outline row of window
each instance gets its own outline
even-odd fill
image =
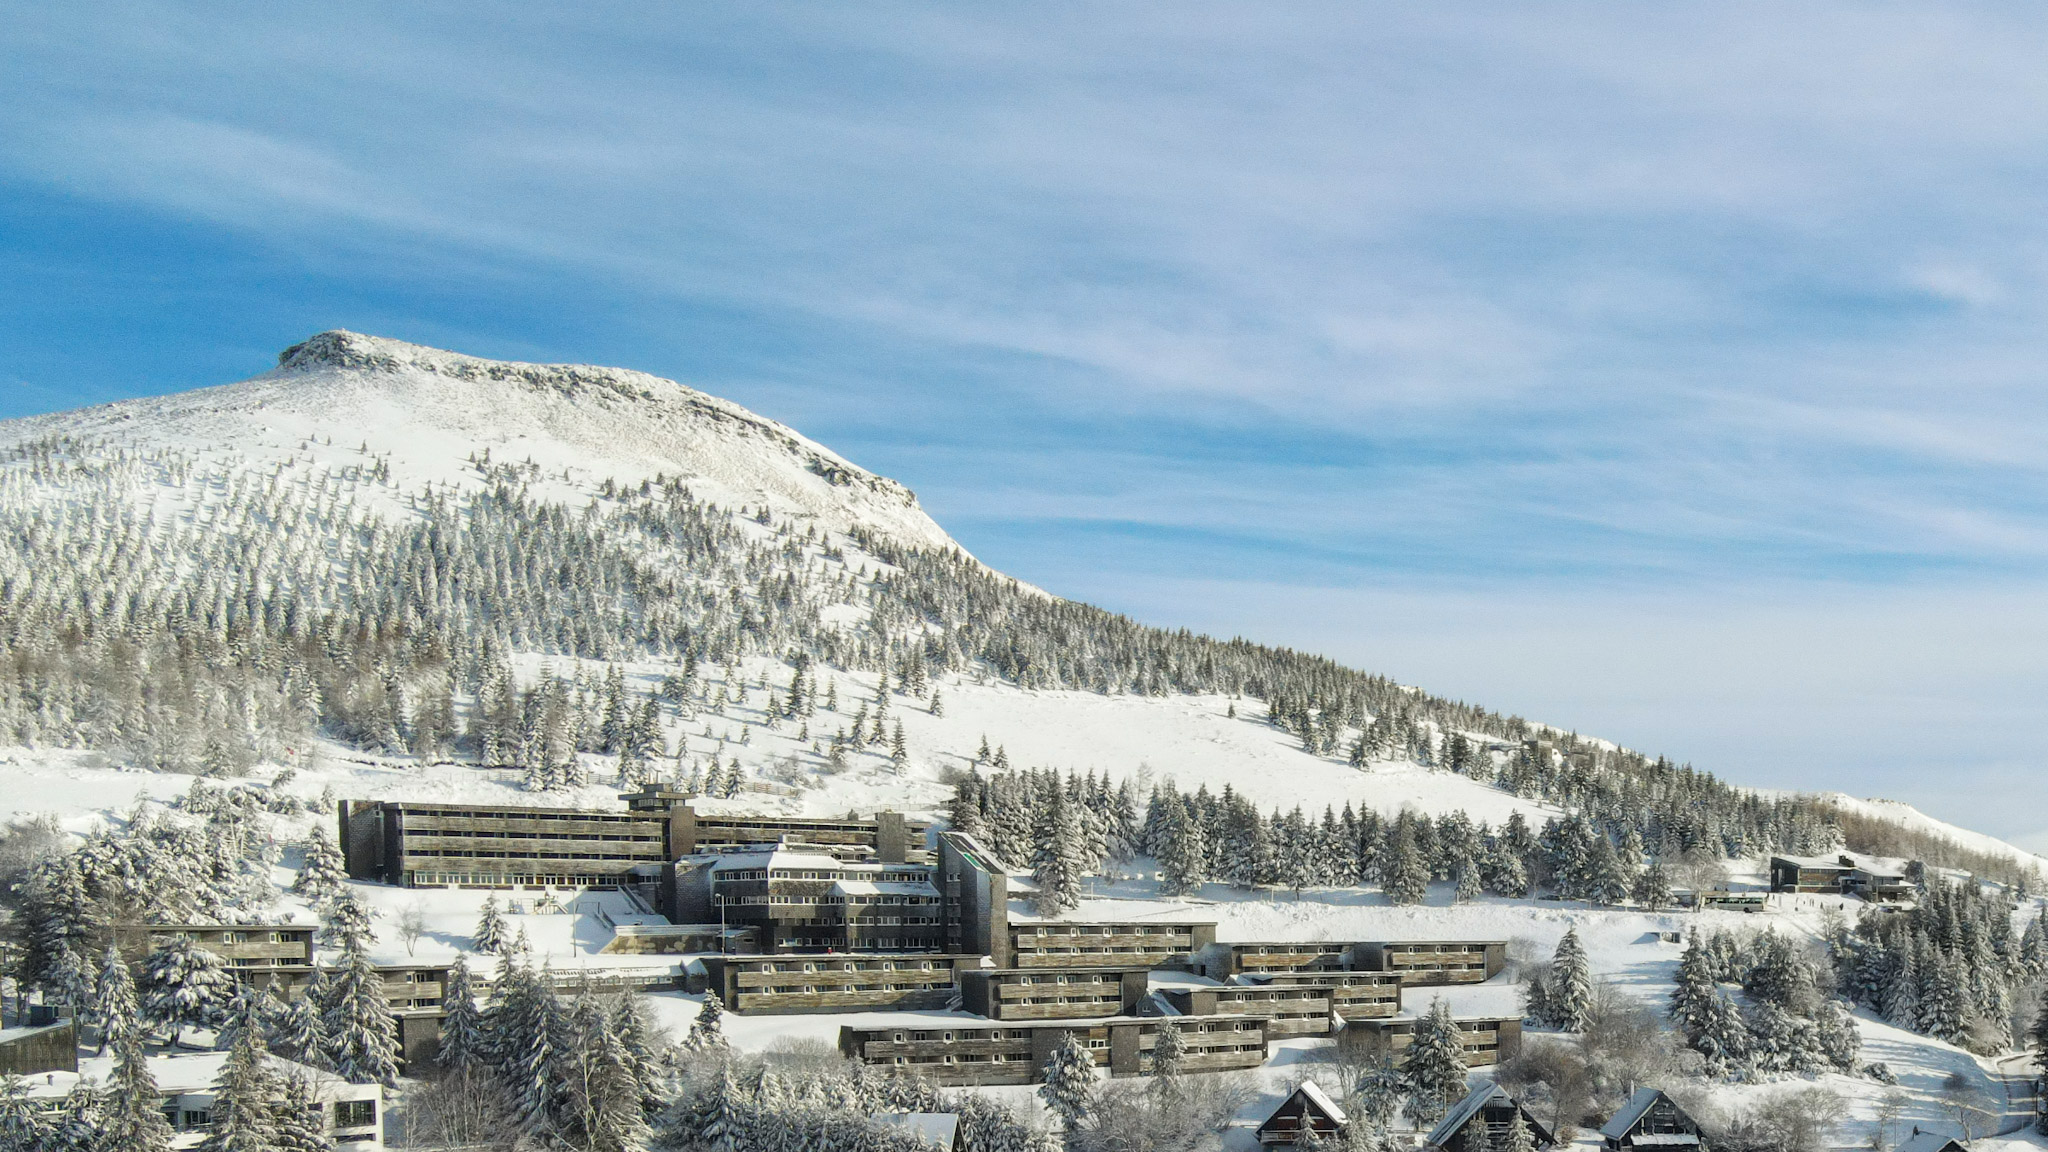
[[[589,834],[555,833],[538,834],[526,831],[503,831],[434,829],[410,831],[408,838],[424,839],[431,838],[534,839],[556,841],[613,841],[662,843],[660,835]]]
[[[513,874],[509,875],[469,873],[431,872],[413,872],[412,880],[413,885],[452,885],[494,887],[524,886],[529,887],[614,887],[619,881],[618,875],[582,874]]]
[[[421,822],[444,819],[461,819],[650,824],[650,820],[644,816],[612,814],[584,811],[557,813],[528,809],[511,811],[411,810],[399,809],[407,820],[417,826]]]
[[[657,863],[663,859],[659,852],[603,853],[570,852],[498,852],[474,849],[415,849],[409,847],[405,853],[406,858],[517,859],[601,860],[637,861]]]
[[[931,983],[896,983],[868,985],[776,985],[753,989],[743,989],[741,995],[845,994],[870,993],[885,991],[899,992],[930,991],[952,988],[951,982]]]

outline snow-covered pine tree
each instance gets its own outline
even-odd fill
[[[1096,1103],[1097,1069],[1092,1056],[1076,1032],[1065,1032],[1046,1061],[1038,1095],[1061,1122],[1064,1130],[1072,1135],[1087,1121]]]
[[[105,950],[88,1005],[87,1021],[99,1033],[98,1052],[103,1055],[113,1034],[121,1028],[139,1026],[139,1008],[135,986],[127,964],[111,943]]]
[[[1209,850],[1200,821],[1190,814],[1178,795],[1168,794],[1160,801],[1168,807],[1161,822],[1159,854],[1161,892],[1165,895],[1183,895],[1195,891],[1207,878]]]
[[[1397,829],[1386,863],[1383,889],[1389,901],[1399,905],[1413,905],[1422,903],[1427,893],[1428,872],[1426,864],[1415,840],[1412,828]]]
[[[106,1149],[117,1149],[121,1152],[169,1152],[174,1132],[162,1113],[160,1092],[147,1064],[140,1027],[117,1029],[112,1044],[114,1055],[113,1069],[107,1088],[101,1135]]]
[[[260,1028],[248,1021],[236,1031],[236,1039],[212,1086],[214,1098],[211,1130],[199,1146],[200,1152],[275,1152],[277,1132],[274,1113],[276,1088],[272,1075],[265,1066],[266,1054]]]
[[[167,1030],[170,1044],[177,1047],[184,1027],[212,1027],[233,993],[234,980],[219,955],[198,946],[191,937],[176,933],[163,936],[147,957],[138,988],[143,1018],[151,1027]]]
[[[326,1105],[319,1100],[312,1077],[302,1072],[287,1072],[277,1077],[277,1092],[274,1098],[273,1122],[275,1134],[274,1152],[335,1152],[336,1146],[325,1132]]]
[[[1479,864],[1473,853],[1466,851],[1462,856],[1456,871],[1456,885],[1453,896],[1454,902],[1465,903],[1478,899],[1483,893]]]
[[[1565,1032],[1582,1032],[1593,1008],[1593,982],[1589,960],[1574,928],[1568,929],[1555,951],[1550,971],[1547,1001],[1550,1014],[1549,1023]]]
[[[479,953],[491,955],[502,954],[506,946],[506,923],[501,913],[495,895],[488,895],[482,905],[478,925],[472,937],[472,949]]]
[[[1703,1025],[1717,990],[1710,961],[1706,954],[1696,927],[1690,932],[1675,975],[1673,989],[1670,995],[1669,1015],[1680,1031],[1690,1038],[1697,1035]]]
[[[715,992],[706,992],[705,998],[685,1040],[685,1048],[692,1053],[724,1052],[727,1042],[723,1033],[722,1022],[724,1007],[721,997]]]
[[[362,945],[346,949],[339,965],[324,976],[320,1020],[327,1058],[336,1073],[354,1083],[396,1085],[398,1044],[396,1021],[384,993],[382,979]]]
[[[320,993],[315,987],[288,1001],[274,1019],[267,1039],[270,1049],[280,1057],[305,1065],[323,1068],[327,1066],[326,1047],[316,1004]]]
[[[1518,1107],[1513,1115],[1504,1140],[1500,1141],[1497,1152],[1535,1152],[1536,1146],[1533,1133],[1523,1116],[1521,1111]]]
[[[1431,1127],[1464,1095],[1468,1071],[1461,1034],[1447,1004],[1439,997],[1433,1000],[1430,1009],[1418,1019],[1401,1072],[1402,1087],[1409,1098],[1404,1112],[1421,1128]]]
[[[327,902],[322,911],[322,927],[319,936],[322,944],[343,951],[362,951],[376,937],[371,924],[371,909],[351,891],[343,889]]]
[[[1831,998],[1822,1002],[1813,1019],[1814,1033],[1819,1055],[1830,1069],[1846,1075],[1856,1072],[1860,1050],[1860,1034],[1849,1006],[1841,1000]]]
[[[1653,857],[1636,877],[1629,896],[1637,904],[1646,908],[1659,909],[1669,906],[1673,900],[1667,873],[1661,860]]]
[[[303,861],[293,881],[292,891],[306,897],[317,909],[346,889],[347,877],[345,863],[339,850],[325,831],[316,828],[303,844]]]
[[[1153,1071],[1155,1088],[1170,1100],[1178,1100],[1181,1090],[1180,1080],[1187,1051],[1185,1040],[1177,1024],[1170,1018],[1162,1018],[1155,1039],[1153,1054]]]
[[[458,953],[451,967],[443,992],[444,1015],[440,1031],[440,1046],[435,1058],[437,1065],[451,1072],[466,1072],[477,1066],[485,1057],[486,1047],[482,1014],[466,959]]]
[[[1081,858],[1084,836],[1079,812],[1058,788],[1050,788],[1046,806],[1047,813],[1036,836],[1033,878],[1037,886],[1035,902],[1039,915],[1057,917],[1079,906],[1084,868]]]
[[[0,1152],[46,1152],[54,1136],[51,1125],[39,1104],[29,1098],[24,1081],[10,1073],[0,1083]]]

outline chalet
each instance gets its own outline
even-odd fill
[[[1970,1152],[1969,1145],[1952,1137],[1932,1132],[1922,1132],[1916,1127],[1911,1135],[1897,1146],[1894,1152]]]
[[[739,1015],[770,1015],[864,1011],[928,1010],[946,1008],[956,993],[956,972],[961,966],[978,964],[979,958],[927,953],[837,953],[833,954],[710,956],[700,958],[708,990],[717,992],[728,1007]],[[1087,1015],[1110,1015],[1097,1009]]]
[[[1506,963],[1506,941],[1398,941],[1360,944],[1355,948],[1356,966],[1359,970],[1397,973],[1407,986],[1426,986],[1483,983],[1501,972]]]
[[[1341,1134],[1349,1123],[1346,1112],[1314,1081],[1303,1081],[1255,1131],[1261,1147],[1290,1146],[1298,1143],[1311,1131],[1318,1139],[1329,1140]]]
[[[1098,969],[967,969],[960,972],[959,983],[964,1009],[995,1020],[1031,1020],[1089,1018],[1135,1014],[1148,993],[1148,970],[1140,968],[1106,968]]]
[[[1536,1147],[1544,1148],[1556,1145],[1555,1136],[1533,1113],[1497,1084],[1483,1080],[1450,1110],[1425,1140],[1425,1149],[1441,1152],[1483,1152],[1506,1147],[1508,1134],[1517,1115],[1525,1124]]]
[[[881,1112],[870,1117],[878,1126],[910,1135],[938,1152],[959,1152],[964,1146],[959,1113],[923,1113]]]
[[[1166,989],[1160,994],[1177,1012],[1188,1016],[1247,1015],[1267,1018],[1269,1035],[1278,1038],[1306,1035],[1327,1035],[1331,1029],[1331,994],[1329,988],[1317,985],[1231,985],[1208,987]]]
[[[1771,891],[1783,893],[1841,894],[1850,875],[1855,869],[1855,862],[1845,855],[1816,857],[1773,856],[1770,860]]]
[[[1177,1028],[1185,1045],[1184,1072],[1238,1071],[1263,1065],[1267,1052],[1266,1021],[1254,1017],[1160,1018],[1116,1017],[1096,1020],[998,1022],[962,1016],[938,1016],[913,1014],[884,1025],[842,1026],[839,1036],[840,1051],[851,1060],[922,1076],[942,1085],[1024,1085],[1038,1082],[1055,1047],[1068,1033],[1077,1035],[1098,1064],[1115,1077],[1149,1075],[1158,1034],[1168,1023]]]
[[[1631,1152],[1636,1149],[1677,1150],[1691,1149],[1706,1152],[1699,1125],[1660,1090],[1646,1087],[1638,1090],[1626,1105],[1603,1126],[1600,1132],[1607,1152]]]

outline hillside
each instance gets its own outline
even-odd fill
[[[1861,904],[1843,897],[1787,897],[1760,916],[1669,910],[1673,888],[1757,887],[1768,855],[1869,851],[2038,887],[2037,858],[1893,804],[1736,787],[1691,767],[1416,689],[1309,654],[1149,627],[1018,583],[960,550],[904,488],[740,407],[655,376],[607,368],[502,363],[334,331],[284,351],[278,369],[235,385],[0,424],[0,816],[52,815],[95,864],[158,838],[182,852],[225,786],[263,813],[245,859],[214,862],[214,880],[148,898],[156,917],[314,918],[314,904],[284,891],[337,798],[619,808],[621,790],[669,781],[729,810],[820,816],[891,809],[977,824],[1026,879],[1067,802],[1075,834],[1107,845],[1080,886],[1078,915],[1139,919],[1194,913],[1216,920],[1221,940],[1505,939],[1530,971],[1576,928],[1607,987],[1661,1012],[1672,990],[1681,947],[1665,935],[1697,927],[1749,950],[1758,923],[1795,940],[1816,988],[1852,976],[1852,949],[1896,965],[1902,917],[1870,918],[1856,944],[1845,933]],[[2011,928],[2009,944],[1945,942],[1980,995],[1964,1018],[1932,1023],[1858,999],[1866,1056],[1898,1067],[1916,1119],[1938,1123],[1948,1072],[1985,1094],[2006,1090],[1999,1064],[2042,988],[2046,941],[2018,943],[2037,906],[1975,883],[1954,886],[1964,914]],[[428,918],[418,956],[382,931],[376,953],[385,964],[472,952],[477,893],[349,885],[388,928],[410,907]],[[602,901],[565,914],[518,913],[538,958],[562,972],[614,963]],[[742,1049],[833,1038],[841,1016],[734,1021]],[[1884,1094],[1867,1070],[1840,1062],[1815,1075],[1845,1095],[1856,1123],[1877,1123]],[[1269,1096],[1325,1059],[1328,1042],[1287,1040],[1259,1082]],[[1766,1060],[1717,1097],[1736,1108],[1785,1076]],[[1465,996],[1512,1016],[1522,995],[1512,971]],[[684,1031],[701,998],[668,992],[654,998],[663,1021]]]

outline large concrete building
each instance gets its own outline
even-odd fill
[[[941,897],[929,866],[915,863],[875,863],[848,861],[809,846],[787,845],[761,851],[738,850],[682,859],[676,864],[673,902],[676,918],[694,923],[753,928],[762,951],[768,953],[941,951],[947,940]]]
[[[443,804],[387,801],[343,801],[340,814],[340,833],[350,877],[407,887],[576,888],[625,886],[636,871],[651,881],[674,859],[667,846],[668,820],[665,815],[563,808],[533,808],[483,804]]]
[[[1038,1082],[1055,1047],[1069,1033],[1077,1034],[1100,1066],[1116,1077],[1150,1075],[1158,1033],[1169,1022],[1179,1030],[1187,1051],[1181,1067],[1188,1073],[1256,1068],[1265,1062],[1267,1051],[1265,1020],[1253,1017],[1165,1018],[1157,1017],[1021,1023],[925,1016],[879,1027],[845,1026],[840,1031],[840,1051],[850,1059],[925,1076],[942,1085],[1028,1084]]]
[[[776,817],[715,811],[715,806],[681,792],[657,787],[624,796],[630,811],[663,818],[668,826],[666,845],[671,858],[793,841],[824,848],[831,854],[853,859],[870,859],[888,863],[929,862],[928,840],[931,824],[891,811],[878,812],[872,819],[857,818]]]

